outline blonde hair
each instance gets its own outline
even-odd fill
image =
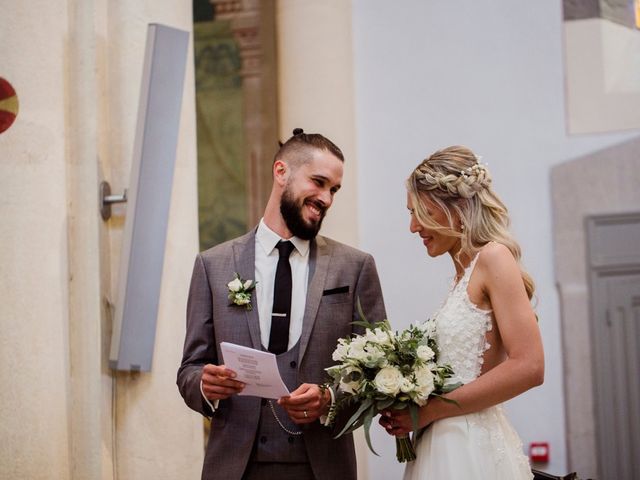
[[[407,188],[414,207],[414,214],[418,222],[422,225],[446,235],[459,238],[461,242],[461,248],[457,255],[456,261],[462,254],[472,258],[483,246],[492,241],[505,245],[520,265],[521,248],[509,230],[510,223],[507,208],[491,188],[491,177],[486,165],[480,164],[474,153],[465,146],[452,146],[435,152],[416,167],[407,181]],[[449,225],[441,225],[432,219],[424,202],[425,198],[439,206],[446,214]],[[523,281],[529,300],[533,297],[535,286],[529,274],[520,267]],[[460,221],[460,225],[454,225],[454,214]]]

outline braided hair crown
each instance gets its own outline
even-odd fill
[[[507,208],[491,187],[491,178],[487,165],[479,163],[479,159],[469,148],[462,146],[451,146],[435,152],[416,167],[412,172],[406,183],[409,197],[413,207],[412,213],[420,224],[448,236],[458,238],[460,242],[460,248],[456,256],[458,260],[464,255],[471,259],[485,245],[490,242],[496,242],[506,246],[519,264],[521,256],[520,247],[509,229],[510,221]],[[523,281],[528,297],[532,298],[535,286],[529,274],[520,266]],[[434,219],[428,208],[433,204],[446,215],[447,221],[443,223]]]
[[[414,178],[420,185],[421,189],[429,191],[439,196],[470,198],[480,191],[487,188],[491,185],[491,178],[490,173],[486,165],[479,162],[479,158],[467,147],[459,146],[451,146],[436,152],[422,162],[414,171]]]

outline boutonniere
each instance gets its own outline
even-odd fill
[[[245,306],[247,310],[252,310],[251,299],[251,291],[255,289],[256,283],[254,280],[243,280],[238,273],[235,273],[235,278],[227,284],[229,290],[228,299],[234,304],[240,306]]]

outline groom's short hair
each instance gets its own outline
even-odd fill
[[[313,149],[327,151],[344,163],[344,156],[340,148],[323,135],[316,133],[305,133],[300,129],[296,129],[293,134],[285,143],[281,143],[279,151],[275,154],[274,161],[280,160],[288,162],[292,161],[298,165],[306,162],[311,159],[310,151]]]

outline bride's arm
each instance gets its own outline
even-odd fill
[[[420,427],[426,426],[436,420],[478,411],[508,400],[543,382],[544,374],[544,355],[540,334],[534,313],[524,287],[519,267],[509,250],[505,246],[498,244],[490,244],[481,252],[474,275],[478,275],[484,291],[490,300],[506,356],[505,360],[473,381],[446,395],[448,399],[454,400],[456,404],[438,399],[431,399],[428,404],[420,409]],[[405,410],[395,414],[392,423],[382,418],[381,423],[392,434],[401,435],[412,430],[411,421]],[[388,428],[390,423],[394,428]]]

